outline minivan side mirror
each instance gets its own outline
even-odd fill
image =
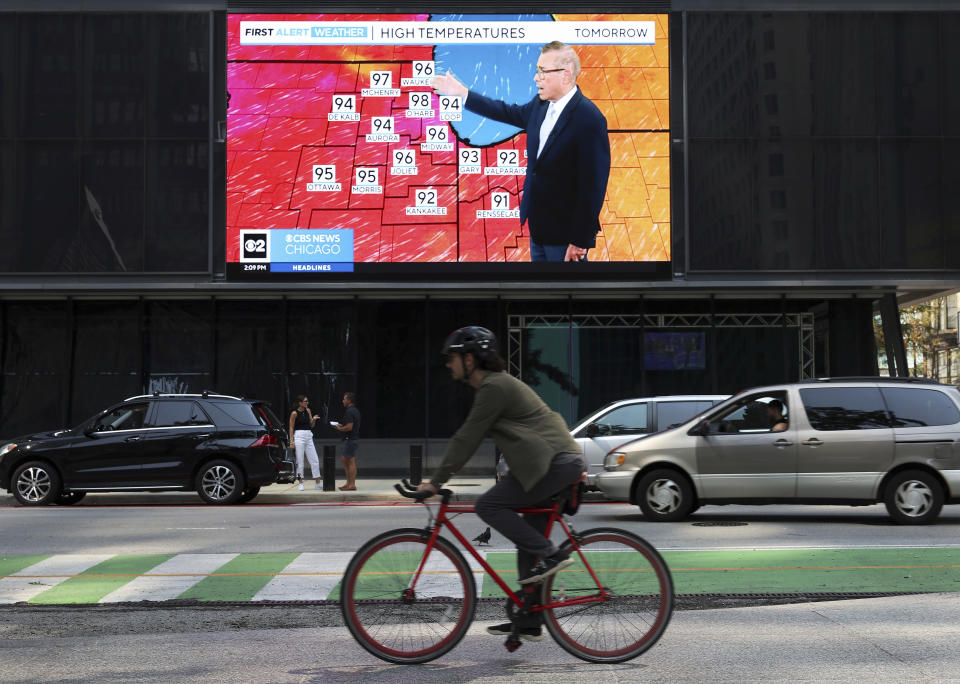
[[[595,437],[600,434],[600,430],[599,426],[595,423],[591,423],[586,426],[585,430],[585,434],[587,438],[591,438]]]
[[[699,436],[703,437],[709,435],[708,421],[704,420],[699,422],[693,427],[688,431],[688,435],[695,436]]]

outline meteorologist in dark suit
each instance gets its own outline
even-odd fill
[[[569,45],[555,41],[542,46],[534,78],[539,94],[524,105],[509,104],[472,92],[449,73],[434,78],[431,85],[438,94],[464,97],[465,108],[482,116],[521,128],[527,133],[527,170],[519,212],[521,224],[527,223],[531,237],[531,261],[585,261],[588,249],[594,247],[610,169],[610,151],[606,119],[593,102],[583,95],[576,85],[581,63],[576,53]]]

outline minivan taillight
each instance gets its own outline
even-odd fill
[[[252,447],[275,446],[280,446],[280,442],[278,438],[274,435],[270,434],[265,434],[248,446]]]

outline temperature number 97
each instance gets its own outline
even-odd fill
[[[374,89],[390,88],[392,81],[392,71],[370,71],[370,78],[371,88]]]

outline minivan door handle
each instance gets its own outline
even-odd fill
[[[774,442],[774,446],[779,448],[791,446],[794,443],[785,439],[781,438]]]
[[[142,440],[142,436],[138,435],[133,436],[128,437],[123,441],[128,442],[134,442]]]
[[[815,446],[819,446],[824,443],[816,437],[810,439],[802,441],[802,445]]]

